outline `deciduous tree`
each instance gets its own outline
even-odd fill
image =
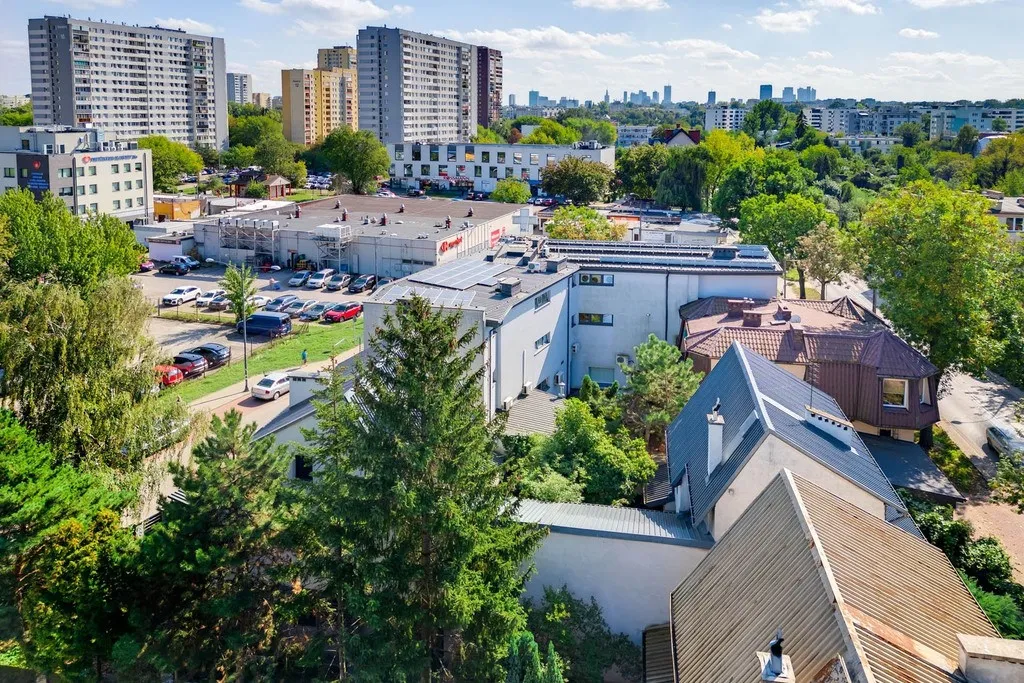
[[[960,129],[953,141],[953,150],[963,154],[972,154],[977,143],[978,139],[978,130],[969,124],[964,124]]]
[[[744,120],[742,130],[753,139],[760,146],[766,146],[772,139],[771,135],[773,131],[778,131],[784,127],[787,118],[791,116],[780,103],[769,100],[763,100],[754,105],[748,112]]]
[[[170,192],[176,191],[182,175],[197,174],[203,169],[203,158],[183,143],[173,141],[161,135],[150,135],[138,139],[138,148],[151,149],[153,182],[154,186],[159,190]]]
[[[565,206],[557,208],[553,216],[545,226],[545,230],[552,239],[576,239],[613,241],[621,239],[625,232],[624,226],[611,221],[596,210],[581,206]]]
[[[774,150],[761,154],[752,154],[730,167],[712,201],[712,210],[723,219],[738,217],[741,204],[746,199],[766,194],[780,199],[790,194],[805,194],[814,177],[813,173],[800,165],[797,155],[785,150]]]
[[[490,199],[497,202],[523,204],[527,203],[531,196],[531,192],[527,183],[509,178],[500,180],[495,189],[490,195]]]
[[[563,196],[577,205],[586,205],[601,199],[608,193],[609,185],[614,176],[614,171],[601,162],[589,161],[573,156],[567,156],[556,164],[545,167],[542,179],[542,187],[547,194]]]
[[[901,144],[906,147],[913,148],[924,139],[924,132],[920,123],[914,122],[908,122],[896,127],[894,134],[901,139]]]
[[[801,264],[807,276],[820,284],[820,299],[826,299],[826,290],[827,284],[838,281],[843,274],[852,273],[857,267],[857,252],[854,240],[836,225],[825,222],[821,222],[808,233],[798,238],[798,249],[801,254]]]
[[[222,162],[226,168],[235,168],[244,169],[249,167],[255,165],[255,160],[256,148],[241,144],[232,145],[232,146],[222,154]]]
[[[670,149],[667,166],[659,178],[655,198],[661,204],[680,207],[685,210],[693,210],[700,211],[704,209],[705,191],[708,182],[707,175],[711,160],[711,152],[703,145]]]
[[[629,195],[634,195],[643,200],[653,200],[660,176],[668,164],[669,148],[662,144],[650,145],[645,144],[619,149],[616,153],[616,177],[618,184],[617,191]]]
[[[353,131],[346,127],[341,127],[328,135],[323,142],[322,149],[332,171],[344,177],[352,184],[353,190],[356,194],[364,194],[376,188],[376,177],[387,175],[390,167],[390,159],[384,145],[369,131]]]

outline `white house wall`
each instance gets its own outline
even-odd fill
[[[700,275],[698,295],[694,298],[722,297],[744,297],[769,299],[777,296],[779,291],[779,278],[775,273],[762,275]]]
[[[537,570],[526,585],[526,595],[537,604],[543,597],[544,586],[559,588],[566,585],[577,598],[588,600],[591,596],[596,599],[612,632],[623,632],[639,645],[644,627],[669,622],[669,596],[680,581],[690,574],[707,553],[707,549],[650,542],[552,532],[544,540],[532,558]]]

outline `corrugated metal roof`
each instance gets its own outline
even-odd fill
[[[666,624],[647,628],[643,633],[642,639],[643,655],[643,683],[674,683],[672,662],[671,635],[670,626]]]
[[[997,637],[997,633],[940,550],[787,471],[777,476],[694,570],[671,594],[673,656],[679,683],[714,681],[756,682],[761,679],[752,654],[766,650],[770,637],[781,626],[798,681],[811,680],[839,655],[881,683],[959,683],[957,632]]]
[[[966,500],[918,444],[891,438],[864,434],[862,439],[872,454],[882,471],[893,485],[921,493],[945,502],[956,503]]]
[[[658,464],[654,477],[645,485],[643,494],[644,500],[644,505],[655,508],[664,505],[672,499],[673,491],[669,478],[669,469],[667,461],[661,461]]]
[[[549,527],[554,532],[571,534],[623,539],[707,548],[711,546],[711,539],[695,530],[684,517],[671,513],[647,510],[588,504],[554,503],[527,499],[521,501],[517,514],[518,521]]]
[[[509,410],[505,432],[509,434],[535,434],[552,435],[555,430],[555,412],[564,405],[565,399],[543,391],[532,391],[522,398],[516,400]]]

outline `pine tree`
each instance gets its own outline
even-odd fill
[[[339,411],[333,430],[348,452],[332,504],[341,523],[320,542],[347,548],[356,587],[347,610],[362,626],[348,656],[362,677],[375,680],[488,680],[499,672],[510,634],[522,629],[526,617],[518,601],[524,582],[523,566],[540,538],[540,531],[516,523],[509,484],[491,457],[503,424],[488,421],[482,399],[482,376],[476,330],[460,331],[461,315],[434,311],[425,299],[415,298],[389,311],[369,344],[370,363],[356,365],[354,394],[361,413]]]
[[[143,540],[143,564],[146,575],[145,590],[150,599],[140,610],[153,621],[140,631],[148,634],[148,647],[172,669],[193,677],[208,676],[218,670],[227,678],[271,678],[274,650],[279,631],[278,610],[288,601],[291,591],[282,587],[291,577],[291,555],[285,542],[293,511],[293,493],[287,482],[287,451],[270,440],[252,441],[255,425],[242,426],[240,413],[233,410],[222,419],[214,416],[209,437],[193,449],[193,468],[171,465],[175,483],[184,495],[187,503],[167,502],[161,507],[162,520]]]
[[[562,671],[562,665],[561,660],[557,654],[553,643],[549,641],[548,646],[544,675],[541,680],[541,683],[566,683]]]

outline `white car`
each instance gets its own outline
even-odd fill
[[[327,268],[318,271],[312,275],[306,283],[306,287],[312,289],[317,289],[323,287],[336,272],[334,269]]]
[[[283,394],[288,393],[290,389],[289,379],[287,375],[283,373],[273,373],[265,376],[252,388],[251,393],[252,397],[263,400],[275,400]]]
[[[166,306],[178,306],[188,301],[196,300],[202,294],[202,290],[198,287],[194,286],[184,286],[176,288],[162,298],[162,303]]]
[[[255,308],[259,309],[264,308],[268,304],[271,299],[268,297],[261,295],[254,295],[249,298],[250,304]]]
[[[206,307],[211,301],[219,296],[226,294],[226,290],[222,289],[211,289],[213,290],[208,290],[199,295],[196,299],[196,305],[200,307]]]

